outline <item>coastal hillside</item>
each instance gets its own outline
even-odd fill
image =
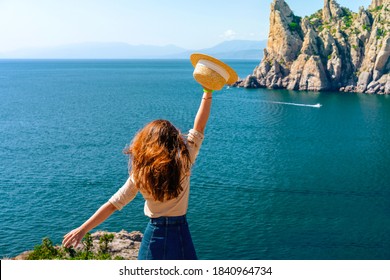
[[[371,5],[366,9],[362,6],[356,14],[347,8],[342,7],[334,0],[324,0],[324,8],[311,15],[302,18],[295,15],[284,0],[274,0],[271,5],[270,28],[267,47],[260,65],[255,68],[253,74],[240,81],[235,85],[250,88],[284,88],[292,90],[305,90],[316,91],[335,90],[340,91],[385,94],[390,94],[390,0],[373,0]]]

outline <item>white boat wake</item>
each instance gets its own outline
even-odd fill
[[[306,107],[317,108],[321,108],[322,106],[323,105],[319,103],[315,104],[308,104],[296,103],[284,102],[265,100],[247,99],[246,98],[240,99],[225,98],[221,98],[221,99],[231,101],[233,101],[238,102],[236,101],[245,102],[249,102],[258,103],[258,102],[262,103],[266,103],[277,104],[295,106]]]
[[[270,103],[279,104],[295,106],[308,107],[317,108],[319,108],[323,105],[319,103],[313,105],[309,104],[292,103],[285,102],[269,101],[264,101],[262,102]]]

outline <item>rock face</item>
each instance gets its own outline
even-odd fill
[[[329,22],[333,20],[337,20],[339,18],[343,15],[343,11],[340,7],[338,3],[337,3],[333,0],[324,0],[323,16],[323,20],[327,22]]]
[[[247,78],[236,83],[236,86],[251,88],[265,87],[270,88],[285,88],[293,90],[311,90],[315,91],[334,90],[384,94],[389,94],[390,66],[390,0],[374,0],[367,11],[362,6],[357,14],[346,8],[341,7],[335,0],[324,0],[324,8],[312,15],[302,18],[295,16],[284,0],[274,0],[271,5],[270,28],[267,47],[264,51],[264,56],[261,62]]]
[[[121,232],[111,233],[115,235],[113,240],[108,247],[108,251],[113,258],[117,257],[121,257],[127,260],[133,260],[137,259],[139,250],[143,235],[141,232],[136,231],[129,233],[124,230],[119,231]],[[91,234],[93,241],[93,247],[92,251],[96,253],[98,252],[99,244],[100,237],[106,234],[110,234],[110,232],[105,232],[99,231]]]
[[[373,0],[371,5],[368,7],[371,9],[373,9],[379,6],[383,5],[384,2],[386,2],[386,0]]]

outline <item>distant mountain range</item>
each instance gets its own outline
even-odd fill
[[[196,52],[208,54],[216,57],[222,59],[261,59],[263,54],[263,50],[267,44],[266,40],[261,41],[241,40],[229,40],[231,41],[226,41],[216,45],[216,46],[210,48],[197,50],[189,50],[170,56],[172,58],[188,58],[191,53]]]
[[[189,50],[173,45],[160,46],[146,45],[132,45],[125,43],[86,43],[66,45],[54,47],[22,49],[18,50],[0,53],[0,59],[187,59],[191,53],[196,52],[209,54],[221,59],[254,59],[259,60],[262,56],[262,51],[266,46],[266,41],[234,40],[223,42],[213,47],[199,50]]]

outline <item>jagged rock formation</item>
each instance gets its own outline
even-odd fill
[[[334,1],[324,0],[323,16],[323,20],[327,22],[329,22],[339,18],[343,15],[343,12],[339,5],[339,4]]]
[[[334,0],[324,0],[324,8],[312,15],[302,18],[295,16],[284,0],[274,0],[271,6],[270,29],[267,47],[264,51],[264,56],[259,66],[255,68],[253,74],[235,84],[239,86],[254,88],[262,87],[273,88],[285,88],[293,90],[311,90],[315,91],[334,90],[386,94],[390,94],[390,0],[374,0],[367,11],[362,6],[357,14],[341,6]]]

